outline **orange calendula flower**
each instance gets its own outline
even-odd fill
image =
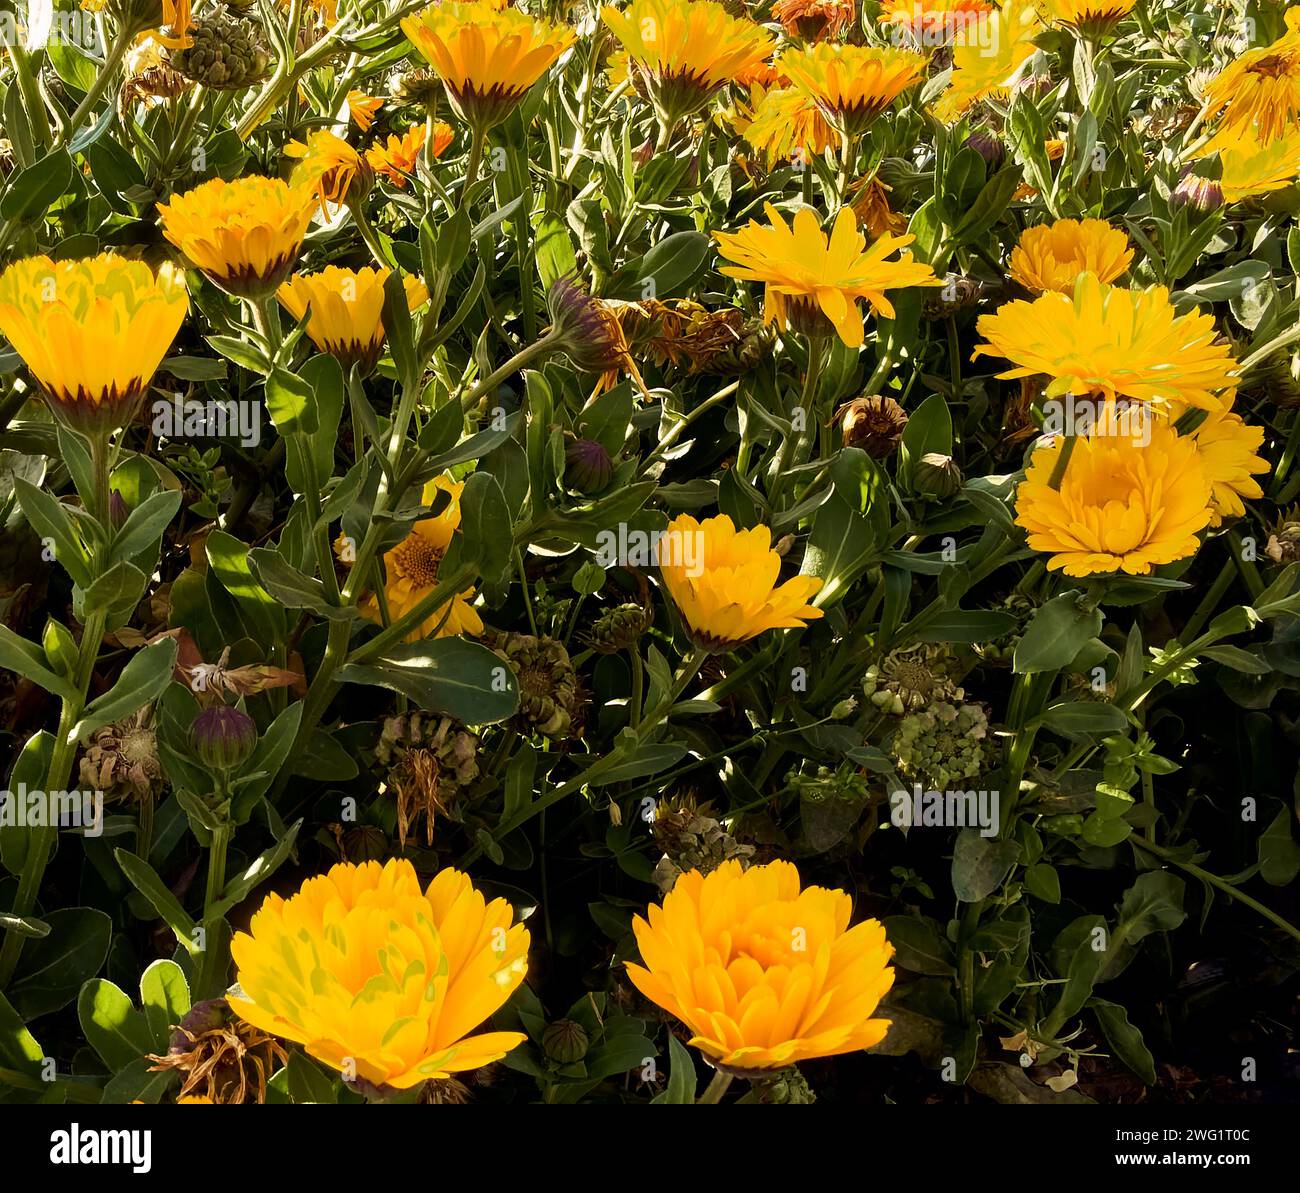
[[[460,496],[464,485],[441,476],[433,479],[424,488],[422,498],[425,505],[432,506],[442,492],[451,499],[437,515],[416,522],[407,537],[384,555],[386,579],[384,591],[390,623],[399,619],[412,609],[437,586],[440,564],[461,521]],[[483,621],[472,605],[475,595],[472,588],[456,595],[407,635],[406,641],[415,642],[431,636],[476,635],[483,632]],[[377,623],[382,621],[378,599],[372,595],[361,606],[362,615]]]
[[[722,256],[730,263],[719,270],[728,277],[765,283],[764,320],[816,337],[836,332],[848,347],[859,347],[864,341],[864,320],[857,301],[864,298],[873,310],[888,318],[895,313],[884,291],[918,285],[941,285],[929,265],[914,261],[910,253],[902,252],[896,261],[888,257],[911,243],[914,237],[882,235],[868,247],[850,208],[840,209],[829,237],[822,229],[812,208],[799,207],[790,226],[770,203],[764,206],[770,224],[763,226],[752,220],[738,233],[714,233]]]
[[[699,521],[689,515],[680,515],[670,523],[661,542],[659,565],[662,578],[697,646],[720,654],[770,629],[797,628],[824,615],[808,602],[824,586],[820,577],[800,575],[778,585],[782,558],[771,548],[771,532],[765,525],[739,531],[727,514]]]
[[[412,124],[401,138],[390,134],[386,143],[377,141],[366,151],[366,160],[373,169],[399,187],[405,187],[409,176],[415,172],[418,158],[428,139],[429,129],[427,123]],[[451,143],[454,137],[452,129],[444,122],[438,121],[433,124],[434,139],[430,146],[430,155],[436,159]]]
[[[1086,271],[1095,274],[1102,283],[1112,282],[1128,269],[1134,254],[1126,234],[1106,221],[1094,219],[1083,220],[1063,219],[1050,224],[1031,227],[1023,232],[1008,261],[1008,271],[1011,278],[1028,289],[1036,292],[1053,291],[1072,294],[1079,276]]]
[[[306,333],[319,350],[336,356],[346,372],[355,364],[367,375],[378,361],[386,334],[381,317],[385,294],[384,287],[391,270],[366,267],[358,270],[330,266],[316,273],[296,275],[278,289],[277,298],[297,321],[310,310]],[[428,300],[428,290],[418,278],[408,274],[403,280],[409,307],[413,311]]]
[[[158,205],[164,236],[217,286],[236,296],[252,298],[273,294],[291,271],[312,218],[315,202],[312,187],[256,176],[246,176],[230,182],[216,178]]]
[[[1077,578],[1119,572],[1134,575],[1148,575],[1154,567],[1193,555],[1200,545],[1196,534],[1211,522],[1211,484],[1192,438],[1179,436],[1166,421],[1145,419],[1146,436],[1116,433],[1116,419],[1091,436],[1076,438],[1057,489],[1050,484],[1067,441],[1061,438],[1036,450],[1016,495],[1016,522],[1028,532],[1027,542],[1032,549],[1051,554],[1047,567]]]
[[[166,263],[156,273],[144,263],[105,253],[91,258],[55,261],[43,255],[14,262],[0,277],[0,332],[21,357],[56,415],[86,433],[103,433],[127,423],[189,311],[183,273]]]
[[[1080,36],[1099,39],[1109,34],[1120,21],[1131,13],[1136,4],[1136,0],[1039,0],[1040,10],[1048,23],[1069,29]]]
[[[1223,393],[1236,388],[1238,367],[1227,344],[1220,341],[1213,316],[1196,310],[1178,315],[1164,287],[1130,290],[1102,285],[1093,274],[1082,274],[1071,295],[1048,291],[1033,302],[1018,300],[1002,305],[995,314],[981,316],[976,326],[988,342],[978,345],[973,356],[994,355],[1013,361],[1014,367],[997,375],[1005,380],[1040,375],[1051,377],[1047,396],[1099,394],[1112,399],[1119,396],[1150,402],[1178,401],[1211,411],[1223,407]]]
[[[295,140],[289,142],[284,149],[285,155],[299,160],[291,175],[290,181],[292,185],[312,188],[323,217],[328,218],[328,203],[342,204],[350,197],[359,198],[369,190],[374,175],[361,155],[344,140],[328,130],[320,130],[310,134],[306,143]]]
[[[1252,131],[1261,142],[1266,143],[1294,129],[1300,118],[1300,8],[1292,7],[1285,14],[1287,33],[1270,45],[1253,49],[1236,56],[1206,89],[1206,102],[1212,113],[1219,113],[1222,129]]]
[[[269,893],[251,920],[249,931],[236,934],[231,946],[239,985],[227,999],[235,1015],[265,1032],[301,1044],[311,1056],[370,1090],[407,1089],[498,1060],[526,1039],[518,1032],[473,1032],[503,1005],[525,977],[530,936],[504,898],[487,902],[464,873],[446,867],[423,889],[410,861],[394,859],[385,863],[337,864],[324,875],[308,879],[290,899]]]
[[[662,123],[669,127],[703,106],[722,86],[746,77],[769,58],[776,43],[769,32],[747,17],[733,15],[724,5],[713,0],[634,0],[622,9],[607,4],[601,11],[601,20],[619,42],[627,56],[629,69],[651,100]]]
[[[855,0],[777,0],[772,9],[772,14],[790,36],[809,42],[837,38],[855,20],[856,12]]]
[[[368,131],[384,102],[381,98],[373,97],[358,89],[354,89],[348,92],[347,100],[350,117],[363,132]]]
[[[795,86],[816,102],[832,125],[844,135],[854,136],[864,132],[872,120],[924,76],[927,58],[911,50],[819,43],[814,47],[784,53],[777,64]]]
[[[458,113],[473,127],[485,130],[500,122],[575,41],[574,30],[488,0],[446,0],[400,21],[405,35],[439,74]]]
[[[690,1042],[723,1069],[757,1072],[873,1047],[885,1037],[890,1020],[872,1017],[893,983],[892,948],[880,923],[872,919],[851,927],[852,899],[847,892],[814,886],[803,887],[796,866],[783,860],[745,869],[733,858],[706,875],[694,870],[681,875],[660,906],[650,906],[646,920],[636,916],[632,925],[644,965],[627,963],[628,977],[643,995],[682,1021],[693,1032]]]

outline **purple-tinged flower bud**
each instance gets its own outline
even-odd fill
[[[195,719],[189,731],[189,744],[196,758],[211,769],[226,772],[234,770],[247,760],[258,742],[258,732],[254,720],[241,710],[227,705],[219,705],[202,711]]]
[[[578,492],[589,495],[599,493],[609,485],[613,476],[614,466],[610,455],[600,443],[589,439],[572,439],[565,446],[565,460],[566,464],[564,478],[567,485]]]

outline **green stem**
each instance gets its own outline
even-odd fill
[[[553,331],[523,348],[461,399],[462,410],[468,412],[474,408],[484,396],[493,392],[502,381],[532,364],[558,350],[560,338],[557,332]]]
[[[7,48],[13,67],[22,103],[38,147],[42,149],[50,144],[51,134],[47,110],[40,93],[35,74],[32,69],[30,59],[25,48],[17,44],[8,44]]]
[[[85,96],[59,134],[57,144],[65,144],[69,142],[100,100],[108,86],[115,78],[117,71],[139,31],[124,25],[119,28],[108,50],[105,62]]]
[[[716,1070],[711,1082],[702,1095],[697,1099],[697,1104],[719,1104],[734,1079],[733,1075],[720,1070]]]

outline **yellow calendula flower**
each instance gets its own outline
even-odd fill
[[[1044,29],[1032,3],[1027,0],[1007,0],[1006,5],[958,32],[953,43],[953,68],[950,84],[934,105],[935,116],[947,124],[953,123],[975,104],[986,99],[1006,99],[1010,88],[1038,49],[1034,40]]]
[[[1220,164],[1219,186],[1225,202],[1234,203],[1285,188],[1300,178],[1300,123],[1267,142],[1261,139],[1253,128],[1232,128],[1219,132],[1197,157],[1218,153]]]
[[[772,9],[772,16],[780,23],[787,34],[806,42],[814,42],[825,38],[836,39],[853,23],[856,15],[856,6],[853,0],[777,0]]]
[[[310,310],[306,333],[319,350],[335,356],[347,372],[355,363],[365,375],[373,369],[380,356],[385,336],[381,318],[384,299],[384,285],[391,271],[367,267],[357,270],[329,266],[319,272],[296,275],[278,289],[277,298],[297,321]],[[429,299],[427,289],[416,276],[406,275],[404,282],[409,308],[413,311]]]
[[[1187,436],[1194,444],[1211,485],[1211,526],[1218,526],[1225,517],[1238,517],[1246,513],[1242,498],[1258,499],[1264,496],[1261,486],[1253,477],[1271,472],[1271,464],[1257,453],[1264,441],[1264,429],[1247,423],[1229,408],[1220,410],[1209,412]],[[1169,423],[1176,423],[1190,408],[1173,403],[1168,412]]]
[[[390,135],[386,142],[376,141],[366,152],[366,161],[375,172],[384,176],[399,188],[405,187],[409,175],[414,174],[421,150],[425,147],[430,131],[427,123],[412,124],[401,137]],[[444,121],[433,122],[433,140],[429,145],[430,156],[437,159],[454,140],[454,131]]]
[[[771,629],[796,628],[824,615],[808,602],[822,588],[823,580],[818,577],[800,575],[778,585],[782,558],[772,549],[770,530],[765,525],[739,531],[726,514],[699,521],[689,515],[680,515],[669,524],[660,549],[660,570],[663,581],[678,608],[695,644],[718,654]]]
[[[886,258],[910,244],[914,237],[882,235],[868,247],[851,209],[841,208],[829,236],[823,232],[813,209],[799,208],[790,227],[770,203],[764,206],[770,225],[764,226],[752,220],[738,233],[714,233],[722,256],[731,263],[719,269],[725,276],[764,283],[764,324],[776,323],[814,337],[835,331],[848,347],[859,347],[864,341],[864,322],[857,300],[865,298],[874,312],[893,318],[894,308],[885,295],[885,290],[941,284],[928,264],[917,262],[906,251],[893,261]]]
[[[744,1072],[782,1068],[802,1061],[868,1049],[884,1039],[890,1020],[872,1017],[894,981],[894,971],[889,963],[894,951],[880,922],[871,919],[851,927],[852,899],[847,892],[814,886],[802,887],[797,867],[782,860],[745,869],[733,858],[706,875],[694,870],[681,875],[660,906],[650,906],[647,920],[637,916],[632,924],[644,965],[627,963],[628,977],[643,995],[682,1021],[693,1032],[690,1042],[719,1066]]]
[[[449,495],[450,502],[435,516],[417,521],[405,539],[384,554],[386,580],[384,594],[390,622],[400,619],[436,587],[441,561],[461,520],[460,496],[464,485],[441,476],[429,481],[423,490],[422,502],[432,507],[440,492]],[[456,595],[407,635],[406,641],[415,642],[431,636],[474,635],[482,633],[484,625],[473,605],[475,594],[472,588]],[[372,595],[361,604],[361,614],[378,624],[382,620],[378,599]]]
[[[927,60],[924,55],[904,49],[820,43],[812,47],[782,54],[778,64],[794,85],[816,102],[831,123],[844,135],[854,136],[863,132],[874,118],[890,106],[899,96],[923,77]]]
[[[951,44],[959,35],[973,29],[982,18],[996,9],[997,5],[986,0],[890,0],[883,5],[878,19],[880,23],[889,26],[904,39],[904,44],[920,47],[931,47]]]
[[[126,423],[185,319],[189,302],[182,272],[166,263],[156,273],[144,263],[106,253],[91,258],[56,261],[42,255],[18,260],[0,275],[0,332],[21,358],[57,415],[87,433],[110,431]]]
[[[1094,275],[1081,275],[1072,295],[1048,291],[1033,302],[1018,300],[1002,305],[995,314],[981,316],[976,327],[987,342],[977,346],[974,355],[1004,356],[1016,366],[997,375],[1006,380],[1042,374],[1052,378],[1047,395],[1094,394],[1153,402],[1179,401],[1211,411],[1223,406],[1222,394],[1236,386],[1237,365],[1227,344],[1220,342],[1213,316],[1196,310],[1178,315],[1163,286],[1134,291],[1100,284]]]
[[[290,185],[311,187],[323,217],[328,218],[328,203],[341,204],[349,198],[360,199],[369,189],[374,175],[360,154],[344,140],[328,130],[320,130],[310,134],[306,142],[290,141],[284,148],[285,156],[299,159],[291,174]]]
[[[1065,439],[1037,449],[1016,494],[1016,522],[1028,532],[1027,541],[1032,549],[1051,554],[1047,567],[1075,577],[1122,572],[1132,575],[1148,575],[1154,567],[1193,555],[1200,545],[1196,534],[1211,522],[1211,484],[1194,443],[1163,420],[1147,419],[1142,424],[1148,434],[1098,433],[1075,440],[1058,490],[1050,486]]]
[[[1125,233],[1104,220],[1092,219],[1082,220],[1062,219],[1051,224],[1032,226],[1023,232],[1008,261],[1008,272],[1011,278],[1029,290],[1072,293],[1079,276],[1086,271],[1095,274],[1102,283],[1112,282],[1128,269],[1134,254]]]
[[[759,85],[751,87],[752,112],[747,120],[742,116],[733,122],[733,126],[757,152],[762,154],[769,169],[773,169],[779,160],[793,161],[804,167],[836,144],[836,135],[813,100],[797,89],[789,87],[766,90]]]
[[[337,864],[324,875],[308,879],[290,899],[269,893],[251,920],[249,931],[237,933],[230,948],[237,968],[237,990],[227,997],[232,1012],[264,1032],[299,1043],[315,1059],[372,1087],[406,1089],[499,1060],[526,1038],[517,1032],[471,1033],[500,1008],[525,978],[530,937],[504,898],[487,902],[464,873],[446,867],[422,890],[412,863],[394,858],[385,863]]]
[[[727,83],[738,81],[763,63],[776,46],[771,34],[750,19],[733,16],[724,5],[713,0],[633,0],[622,9],[607,4],[601,11],[601,19],[626,52],[629,69],[651,99],[662,122],[669,127],[696,110]]]
[[[1069,29],[1082,36],[1098,39],[1105,36],[1125,17],[1131,13],[1136,4],[1136,0],[1039,0],[1040,12],[1049,23]]]
[[[1222,129],[1253,131],[1260,140],[1266,143],[1292,130],[1300,119],[1300,7],[1292,7],[1285,14],[1287,33],[1270,45],[1253,49],[1235,57],[1206,89],[1206,102],[1211,112],[1219,114]]]
[[[457,111],[469,125],[482,131],[500,122],[538,80],[576,40],[573,29],[488,0],[448,0],[401,20],[402,31],[439,74]]]
[[[376,115],[384,103],[383,99],[371,96],[357,88],[349,91],[347,101],[350,117],[363,132],[368,131],[373,123]]]
[[[254,298],[272,294],[290,273],[315,210],[314,187],[257,176],[246,176],[230,182],[215,178],[158,205],[164,236],[217,286],[236,296]]]

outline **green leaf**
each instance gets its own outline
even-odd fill
[[[1030,723],[1031,727],[1041,725],[1068,735],[1103,735],[1122,731],[1127,727],[1128,719],[1124,711],[1114,705],[1098,701],[1062,701],[1048,708],[1041,717]]]
[[[683,297],[703,274],[712,251],[712,241],[705,234],[694,231],[684,231],[671,234],[659,241],[641,258],[624,266],[610,283],[605,297],[635,301]]]
[[[284,614],[280,604],[254,579],[249,561],[249,547],[224,531],[214,530],[206,537],[205,548],[210,567],[222,586],[234,597],[249,636],[267,648],[283,636],[285,625]]]
[[[328,1074],[313,1060],[303,1052],[296,1050],[290,1054],[286,1067],[289,1096],[295,1104],[337,1104],[339,1079],[336,1074]]]
[[[16,673],[30,680],[62,700],[76,704],[79,700],[78,693],[67,680],[48,668],[44,652],[37,645],[21,637],[7,626],[0,624],[0,669]]]
[[[191,1006],[189,985],[180,966],[170,959],[154,960],[145,970],[140,979],[141,1004],[153,1041],[153,1051],[159,1053],[167,1051],[172,1030],[188,1012]]]
[[[652,1104],[694,1104],[698,1080],[692,1055],[670,1030],[668,1030],[669,1060],[669,1077],[666,1089],[652,1099]]]
[[[133,1006],[128,995],[113,983],[105,979],[92,979],[82,986],[77,1002],[78,1015],[83,1035],[110,1070],[116,1072],[155,1048],[154,1040],[146,1016]]]
[[[246,869],[228,882],[219,899],[206,910],[207,917],[222,917],[248,896],[252,890],[270,877],[283,862],[292,849],[302,823],[300,819],[289,825],[281,839],[257,856]]]
[[[22,477],[15,477],[13,483],[18,502],[32,527],[38,535],[52,543],[54,555],[77,586],[85,588],[91,584],[89,557],[66,508],[53,497],[32,485]]]
[[[266,379],[265,392],[267,411],[280,434],[285,437],[300,432],[310,435],[318,429],[313,388],[305,379],[282,368],[276,367]]]
[[[25,1020],[60,1009],[75,998],[83,983],[98,973],[107,955],[112,931],[112,919],[100,910],[86,907],[51,910],[43,916],[51,928],[50,934],[26,946],[8,990],[11,1001]]]
[[[421,710],[447,714],[474,725],[498,722],[512,715],[518,707],[518,680],[503,660],[487,647],[456,635],[394,646],[383,656],[368,663],[344,665],[339,672],[340,681],[380,686],[407,695]]]
[[[993,641],[1013,631],[1016,626],[1016,619],[1009,614],[988,610],[962,610],[958,609],[941,613],[924,620],[915,640],[922,642],[933,642],[976,643]]]
[[[182,493],[174,490],[163,490],[152,495],[130,513],[125,523],[113,539],[110,548],[109,559],[127,561],[151,548],[156,552],[163,532],[175,515],[182,501]]]
[[[1054,905],[1059,904],[1061,895],[1059,875],[1054,867],[1048,863],[1040,862],[1028,867],[1025,873],[1025,887],[1035,896],[1043,901]]]
[[[144,647],[130,658],[113,687],[90,703],[72,733],[81,739],[105,725],[128,716],[158,697],[170,682],[175,665],[177,643],[175,638],[164,638]]]
[[[66,149],[58,148],[12,177],[0,202],[0,217],[7,221],[19,222],[43,215],[68,189],[72,181],[73,163]]]
[[[687,747],[680,743],[641,743],[630,755],[621,756],[610,769],[603,769],[589,780],[590,787],[599,787],[622,781],[658,773],[676,764],[686,755]]]
[[[458,535],[463,539],[461,562],[473,562],[486,584],[500,581],[512,566],[514,545],[513,520],[503,491],[495,477],[483,471],[476,471],[466,481],[460,497],[462,516]]]
[[[51,930],[49,924],[42,920],[31,916],[20,916],[5,912],[0,912],[0,931],[11,932],[29,939],[38,939],[48,935]]]
[[[1013,841],[982,837],[979,829],[967,828],[961,831],[955,844],[951,869],[953,892],[959,901],[967,903],[979,902],[993,893],[1008,875],[1019,857],[1019,846]]]
[[[351,620],[359,616],[353,607],[344,608],[330,603],[321,581],[312,576],[308,576],[292,567],[277,550],[270,548],[255,548],[248,553],[250,571],[262,588],[285,607],[293,609],[306,609],[332,620]]]
[[[1288,887],[1300,873],[1300,848],[1292,834],[1291,823],[1294,818],[1292,811],[1285,806],[1260,837],[1258,843],[1258,856],[1261,877],[1272,886]]]
[[[1069,665],[1088,642],[1100,633],[1103,620],[1100,609],[1085,607],[1080,590],[1071,590],[1054,598],[1037,610],[1015,650],[1013,669],[1018,675],[1060,670]]]
[[[170,927],[180,943],[188,949],[193,948],[195,923],[160,877],[147,862],[128,850],[119,848],[114,850],[114,856],[125,876],[148,901],[164,922]]]
[[[1102,1032],[1115,1056],[1148,1085],[1155,1085],[1156,1075],[1153,1057],[1144,1042],[1140,1031],[1130,1023],[1126,1009],[1118,1004],[1094,997],[1088,1004],[1095,1014]]]
[[[952,418],[946,400],[939,393],[931,393],[910,416],[899,441],[897,472],[900,486],[912,489],[912,471],[918,461],[928,453],[951,455],[953,442]]]
[[[914,973],[945,977],[955,974],[952,946],[940,934],[937,926],[932,920],[908,915],[887,916],[883,922],[888,940],[895,946],[897,964]]]
[[[0,992],[0,1065],[38,1079],[44,1075],[44,1051],[25,1025],[22,1018],[10,1002]]]

